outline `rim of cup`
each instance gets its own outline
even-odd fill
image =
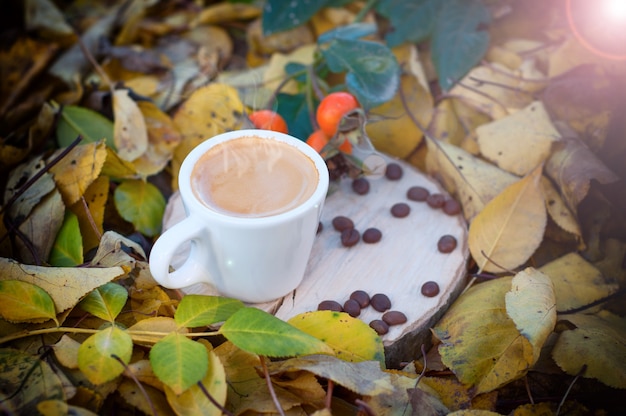
[[[325,161],[317,151],[304,142],[288,134],[268,130],[256,129],[244,129],[221,133],[202,142],[194,148],[184,159],[180,169],[178,178],[179,190],[186,204],[191,205],[189,212],[200,211],[205,215],[211,216],[224,221],[249,225],[253,224],[264,225],[298,216],[309,209],[312,203],[322,202],[326,196],[329,184],[329,174]],[[258,217],[240,217],[230,215],[213,210],[198,199],[192,189],[191,180],[193,169],[201,156],[216,145],[232,140],[251,136],[256,136],[264,139],[277,140],[295,147],[313,162],[318,174],[318,183],[314,192],[306,201],[291,210],[274,215]]]

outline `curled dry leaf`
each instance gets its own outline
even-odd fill
[[[501,168],[518,176],[523,176],[527,174],[549,157],[553,142],[559,140],[560,136],[553,124],[543,104],[539,101],[534,101],[524,109],[490,123],[479,126],[476,131],[481,154]]]
[[[589,148],[577,138],[566,138],[559,145],[547,162],[545,167],[546,173],[558,186],[570,210],[576,213],[578,204],[586,197],[590,187],[591,179],[595,180],[602,184],[608,184],[617,181],[619,178],[599,160]]]
[[[114,141],[118,154],[123,160],[132,161],[138,158],[144,154],[148,148],[148,133],[146,123],[143,115],[137,104],[128,94],[128,90],[122,89],[114,91],[113,98],[114,126]]]
[[[484,209],[475,217],[470,226],[468,236],[468,243],[470,251],[480,270],[491,272],[500,272],[513,269],[528,260],[542,241],[547,221],[547,215],[541,185],[541,165],[529,175],[508,187],[486,205]]]
[[[546,176],[542,176],[542,188],[544,195],[547,211],[552,219],[560,228],[569,233],[574,235],[581,244],[583,238],[581,229],[577,219],[570,209],[568,207],[558,191],[550,180]]]

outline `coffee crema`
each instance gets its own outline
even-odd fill
[[[253,136],[247,136],[218,144],[201,156],[194,166],[191,177],[191,183],[194,194],[210,209],[228,215],[240,217],[266,217],[286,212],[298,206],[310,198],[315,191],[319,180],[319,174],[313,161],[294,146],[280,141]]]

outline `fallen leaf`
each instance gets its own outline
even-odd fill
[[[64,267],[69,267],[78,265],[83,263],[83,244],[77,217],[70,211],[66,211],[63,223],[56,237],[48,259],[48,263],[53,266]]]
[[[143,115],[137,104],[128,94],[128,90],[124,89],[119,89],[114,91],[113,98],[114,126],[114,141],[118,154],[123,160],[132,161],[138,158],[144,154],[148,147],[148,134],[145,120]]]
[[[567,373],[571,375],[577,375],[586,366],[582,376],[588,378],[595,378],[609,386],[622,389],[626,388],[626,335],[626,320],[607,311],[601,311],[594,315],[582,314],[569,315],[562,317],[577,327],[575,329],[562,331],[552,352],[552,356],[556,363]]]
[[[27,282],[16,280],[2,280],[0,283],[0,314],[2,318],[10,322],[43,322],[51,319],[55,320],[57,324],[54,304],[51,298],[44,290],[37,286]]]
[[[55,188],[54,182],[51,175],[46,172],[35,182],[30,186],[9,206],[8,203],[15,194],[22,191],[22,187],[35,175],[40,173],[45,166],[45,162],[40,158],[33,158],[33,159],[17,167],[11,171],[6,186],[3,200],[6,205],[8,213],[11,218],[26,218],[38,203]]]
[[[31,264],[41,264],[47,260],[54,243],[57,234],[62,225],[64,216],[65,208],[60,194],[56,189],[44,197],[27,218],[20,224],[19,229],[27,240],[33,244],[28,244],[22,239],[17,240],[19,253],[23,262]]]
[[[135,267],[137,260],[132,254],[145,259],[146,256],[141,246],[135,242],[125,237],[114,231],[106,231],[103,235],[95,255],[91,261],[91,265],[99,267],[113,267],[117,266],[124,267],[131,269]]]
[[[442,181],[448,191],[457,195],[457,199],[461,202],[466,220],[470,220],[483,210],[485,205],[511,184],[515,183],[519,178],[476,157],[459,147],[427,137],[426,138],[428,153],[426,160],[427,172]]]
[[[61,193],[64,202],[66,206],[70,206],[78,201],[92,182],[99,176],[106,157],[106,147],[103,141],[76,146],[64,157],[50,169],[57,187]],[[52,155],[48,160],[49,162],[63,150],[59,150]]]
[[[59,341],[52,346],[53,351],[57,360],[58,360],[60,364],[69,369],[78,369],[78,363],[77,356],[80,343],[67,335],[63,335]]]
[[[547,219],[547,215],[541,185],[541,165],[524,178],[509,186],[486,205],[484,209],[476,216],[470,225],[468,236],[468,244],[470,251],[480,270],[491,272],[500,272],[504,270],[510,270],[524,263],[533,253],[542,241]]]
[[[123,372],[125,367],[129,362],[131,357],[133,345],[130,335],[125,331],[116,326],[109,326],[88,337],[80,346],[78,352],[78,364],[81,371],[90,382],[97,385],[112,380]],[[118,359],[123,362],[121,364]]]
[[[378,361],[384,366],[384,348],[381,339],[371,327],[366,323],[345,313],[330,311],[316,311],[299,314],[289,319],[288,323],[305,332],[321,340],[331,347],[337,357],[349,362],[370,361]]]
[[[119,385],[116,391],[127,403],[145,414],[153,414],[168,416],[180,415],[182,413],[175,413],[161,391],[149,385],[143,385],[139,387],[138,383],[133,380],[123,380]]]
[[[511,290],[512,277],[504,277],[473,286],[460,296],[433,329],[433,333],[442,343],[438,348],[443,363],[454,372],[461,382],[474,387],[476,394],[488,392],[523,376],[528,370],[534,359],[533,347],[526,337],[522,336],[517,329],[515,323],[507,314],[504,295]]]
[[[518,273],[513,277],[511,290],[505,296],[506,312],[514,322],[519,332],[528,339],[533,348],[534,355],[531,366],[537,362],[543,346],[549,336],[553,331],[556,323],[557,315],[554,285],[547,275],[536,269],[529,267]]]
[[[114,126],[113,122],[99,113],[87,108],[71,105],[63,106],[58,115],[58,122],[56,125],[56,135],[57,141],[60,147],[66,147],[76,140],[77,136],[81,136],[83,144],[88,143],[97,143],[103,140],[107,145],[115,150],[114,135]]]
[[[576,217],[566,204],[558,191],[549,179],[545,175],[542,178],[542,188],[548,213],[552,219],[560,228],[569,233],[574,235],[581,244],[583,239],[582,232],[578,221]]]
[[[115,206],[122,218],[132,223],[138,231],[148,236],[155,236],[159,234],[161,230],[161,224],[166,202],[163,195],[157,187],[151,183],[144,180],[126,180],[116,187],[114,194],[114,200]]]
[[[100,175],[89,185],[80,199],[73,205],[68,208],[77,216],[84,247],[85,252],[86,252],[98,246],[102,237],[106,203],[108,198],[110,182],[108,176]]]
[[[553,125],[545,108],[540,101],[535,101],[523,109],[512,114],[494,121],[477,127],[476,132],[481,154],[496,164],[500,168],[519,176],[524,176],[542,163],[549,157],[553,142],[559,140],[560,135]]]
[[[0,268],[3,272],[0,276],[0,281],[9,280],[19,280],[39,286],[51,296],[55,304],[55,308],[58,313],[75,306],[82,297],[94,289],[127,273],[125,269],[121,267],[100,268],[46,267],[21,264],[12,259],[0,258]]]
[[[83,310],[103,320],[113,323],[125,304],[128,297],[128,292],[124,287],[116,283],[108,282],[90,292],[86,297],[82,299],[78,306]]]
[[[595,180],[602,184],[608,184],[617,181],[619,178],[600,161],[580,140],[572,138],[565,138],[553,153],[546,163],[545,168],[546,173],[557,185],[569,208],[576,214],[578,205],[586,196],[590,188],[591,179]]]
[[[27,31],[37,31],[45,37],[52,38],[56,38],[68,36],[72,36],[75,32],[72,28],[65,20],[64,16],[52,1],[48,0],[26,0],[25,9],[25,19]]]
[[[618,285],[611,282],[603,276],[601,272],[577,253],[569,253],[542,266],[539,270],[551,278],[554,285],[556,296],[556,307],[558,312],[561,313],[588,305],[600,299],[607,297],[618,290]]]
[[[187,328],[181,327],[177,324],[173,318],[162,316],[158,316],[154,317],[149,317],[138,322],[129,327],[128,331],[134,342],[143,345],[150,346],[162,339],[167,335],[173,332],[185,333],[189,332]]]
[[[152,370],[152,368],[148,359],[142,359],[130,363],[127,368],[124,374],[126,376],[128,376],[138,380],[142,383],[153,387],[163,392],[163,384],[156,376]],[[132,340],[135,340],[134,336]]]
[[[190,23],[192,27],[197,25],[210,24],[222,24],[229,21],[253,19],[259,17],[261,13],[261,9],[257,6],[253,4],[235,3],[223,3],[213,4],[202,9],[194,18]]]

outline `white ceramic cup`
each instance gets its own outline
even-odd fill
[[[310,255],[329,184],[328,170],[323,158],[309,145],[289,135],[271,131],[254,129],[228,132],[213,137],[194,148],[184,160],[179,173],[179,189],[187,217],[164,232],[157,240],[152,249],[149,260],[151,273],[157,282],[166,288],[183,288],[199,283],[209,283],[221,295],[255,303],[273,300],[289,293],[300,284]],[[247,136],[256,136],[266,140],[277,140],[293,146],[313,162],[318,173],[318,180],[312,196],[291,210],[276,215],[261,217],[247,217],[233,216],[213,210],[199,200],[192,189],[192,172],[199,159],[210,149],[219,144]],[[176,270],[170,273],[170,266],[178,249],[188,241],[192,242],[188,259]]]

